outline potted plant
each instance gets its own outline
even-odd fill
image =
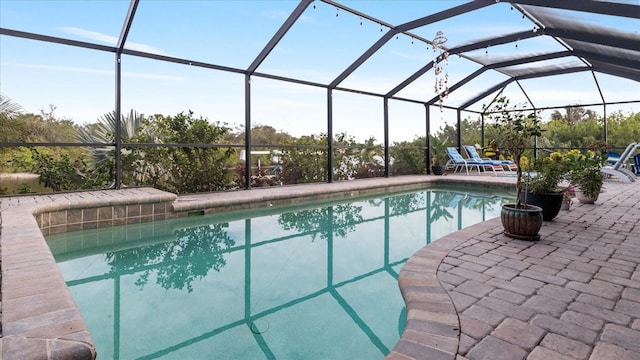
[[[607,153],[601,149],[596,148],[585,151],[587,153],[582,153],[577,150],[570,151],[567,156],[569,160],[570,168],[568,175],[568,179],[571,184],[576,187],[575,191],[576,197],[581,203],[585,203],[592,204],[596,201],[604,183],[604,174],[601,170],[607,159]]]
[[[447,161],[448,157],[445,150],[446,150],[448,138],[441,139],[430,134],[430,142],[431,164],[431,170],[434,175],[443,175],[445,171],[445,165]]]
[[[572,199],[575,198],[575,187],[571,186],[569,186],[563,193],[563,202],[561,208],[562,210],[566,210],[569,211],[573,201]]]
[[[504,234],[512,238],[527,240],[539,240],[539,231],[542,225],[542,209],[537,206],[526,204],[523,200],[523,181],[521,161],[523,154],[533,137],[541,135],[541,126],[538,114],[534,111],[529,111],[522,106],[509,106],[509,100],[505,97],[497,98],[490,109],[485,107],[484,112],[494,122],[495,138],[500,147],[508,151],[512,157],[517,167],[516,172],[516,204],[503,204],[501,214],[501,219],[504,230]]]
[[[543,208],[543,221],[551,221],[558,215],[563,203],[563,192],[567,189],[558,185],[564,177],[568,170],[568,159],[558,152],[553,152],[549,156],[540,158],[534,164],[535,175],[527,174],[523,175],[523,182],[525,190],[523,198],[526,203]]]

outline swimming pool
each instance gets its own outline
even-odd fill
[[[426,244],[461,228],[499,215],[503,197],[448,189],[430,189],[416,192],[331,202],[315,207],[310,205],[186,218],[61,234],[47,237],[58,264],[92,334],[100,358],[129,359],[179,358],[264,359],[380,359],[389,352],[398,340],[404,326],[405,308],[397,283],[398,272],[410,256]]]

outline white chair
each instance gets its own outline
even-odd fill
[[[600,170],[607,175],[615,177],[619,179],[625,183],[630,183],[636,181],[636,175],[630,170],[625,168],[625,165],[631,156],[640,145],[640,144],[634,142],[634,143],[629,144],[618,160],[612,165],[606,165]]]

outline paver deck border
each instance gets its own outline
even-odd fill
[[[5,358],[36,359],[72,358],[77,359],[94,359],[96,354],[90,334],[66,285],[44,238],[44,234],[184,216],[193,212],[214,213],[281,204],[294,204],[306,201],[423,188],[431,184],[476,187],[481,186],[493,190],[513,190],[513,179],[481,176],[402,176],[325,184],[300,185],[266,189],[181,196],[149,188],[98,191],[22,197],[2,198],[0,204],[0,265],[2,269],[1,295],[2,335],[0,339],[0,351]],[[407,304],[407,327],[401,339],[389,355],[388,359],[455,358],[459,333],[455,308],[436,278],[437,265],[451,249],[468,237],[475,227],[470,227],[447,237],[447,241],[440,240],[421,250],[407,262],[400,275],[400,288]],[[423,341],[431,341],[423,347]]]

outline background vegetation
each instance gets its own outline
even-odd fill
[[[56,117],[54,105],[39,114],[24,113],[19,106],[3,96],[0,100],[0,175],[0,194],[108,188],[115,184],[115,113],[103,114],[93,124],[77,125],[72,120]],[[132,110],[122,117],[122,181],[124,186],[151,186],[176,193],[197,193],[245,187],[245,166],[239,155],[245,144],[244,128],[234,129],[223,123],[213,123],[188,111],[172,115],[143,115]],[[263,153],[249,155],[248,160],[252,167],[251,186],[270,186],[300,183],[327,182],[328,134],[313,134],[297,137],[269,126],[255,125],[251,132],[252,151]],[[544,123],[544,134],[538,140],[537,147],[552,150],[583,148],[596,141],[604,141],[603,118],[595,112],[578,107],[568,107],[552,112],[550,120]],[[347,133],[334,134],[332,168],[334,180],[384,176],[384,156],[381,142],[372,137],[360,143]],[[427,168],[425,136],[416,136],[413,140],[391,143],[389,175],[424,174]],[[640,113],[625,114],[617,112],[607,116],[609,148],[622,150],[631,142],[640,139]],[[482,141],[482,123],[480,117],[463,119],[461,123],[462,143],[485,146],[491,141],[493,128],[485,124],[485,142]],[[431,135],[451,146],[456,146],[457,132],[455,125],[447,125]],[[25,173],[38,174],[29,181],[8,181],[7,173]],[[92,144],[88,146],[45,147],[36,145],[51,142],[66,144]],[[19,146],[20,143],[36,143],[31,146]]]

